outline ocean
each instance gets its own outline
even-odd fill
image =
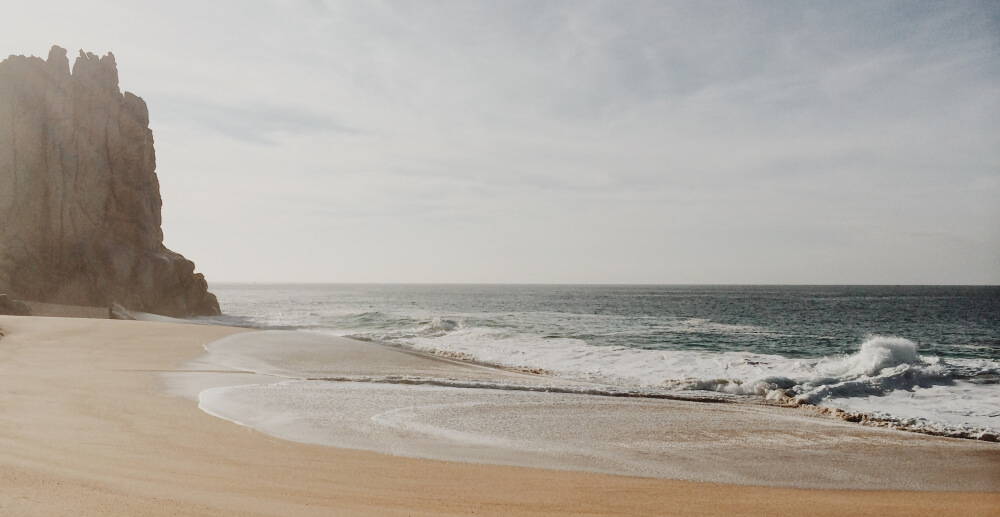
[[[996,437],[1000,423],[1000,287],[930,286],[730,286],[560,285],[211,284],[225,315],[210,322],[340,336],[472,363],[587,384],[593,393],[626,394],[636,397],[713,400],[743,404],[811,405],[842,410],[849,420],[912,431],[970,438]]]

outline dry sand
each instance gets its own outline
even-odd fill
[[[0,428],[0,515],[466,515],[470,514],[677,515],[995,515],[1000,514],[1000,493],[813,490],[725,485],[411,459],[283,441],[202,413],[191,400],[167,395],[158,384],[157,373],[172,370],[202,354],[204,344],[242,329],[147,322],[0,316]]]

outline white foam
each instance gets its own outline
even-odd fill
[[[1000,405],[997,401],[997,386],[960,381],[952,384],[894,390],[877,397],[837,397],[824,401],[822,405],[841,408],[845,410],[866,413],[910,429],[931,431],[943,434],[950,434],[959,427],[970,430],[981,429],[996,429],[1000,412]]]
[[[892,415],[902,407],[891,401],[915,390],[935,387],[936,397],[922,397],[911,403],[913,411],[923,409],[929,422],[944,426],[974,426],[1000,431],[1000,411],[995,410],[996,375],[1000,375],[1000,363],[985,360],[949,359],[920,355],[918,344],[901,337],[871,336],[860,344],[858,352],[850,355],[808,359],[787,358],[777,355],[731,352],[649,350],[614,346],[592,346],[581,340],[564,338],[544,339],[534,335],[512,333],[496,329],[471,327],[455,324],[451,331],[436,323],[425,326],[427,331],[392,337],[419,351],[514,369],[546,372],[563,378],[637,388],[681,390],[703,390],[812,404],[823,404],[849,409],[865,404],[870,410]],[[976,418],[959,418],[950,408],[957,404],[972,408]],[[893,399],[883,397],[898,391]]]

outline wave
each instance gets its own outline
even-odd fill
[[[796,359],[774,354],[688,350],[660,350],[613,346],[593,346],[582,339],[520,333],[497,328],[468,326],[459,321],[437,317],[403,330],[349,334],[350,338],[394,344],[442,356],[468,358],[479,363],[522,370],[541,370],[564,377],[636,386],[655,386],[716,391],[733,394],[767,396],[777,389],[795,397],[800,403],[814,403],[832,397],[880,395],[893,390],[929,386],[963,380],[992,384],[1000,373],[1000,364],[992,361],[920,356],[917,343],[903,337],[872,335],[862,342],[855,354],[809,359]]]
[[[542,373],[570,379],[643,390],[697,391],[756,398],[780,404],[827,406],[850,412],[860,409],[868,422],[896,422],[897,426],[942,429],[974,428],[1000,430],[1000,414],[989,403],[1000,380],[1000,362],[976,359],[944,358],[920,355],[919,344],[904,337],[873,335],[864,340],[853,354],[799,360],[775,354],[689,350],[654,350],[615,346],[594,346],[581,339],[519,333],[496,328],[467,326],[459,321],[435,317],[407,330],[357,336],[367,340],[387,342],[440,356],[521,371]]]
[[[796,362],[786,373],[754,376],[731,379],[689,379],[664,381],[669,384],[690,389],[707,389],[738,394],[759,395],[774,399],[788,397],[799,403],[816,404],[828,398],[881,395],[893,390],[947,383],[976,374],[985,375],[996,374],[996,368],[985,368],[975,373],[950,364],[937,357],[923,358],[917,354],[917,344],[902,337],[872,336],[861,344],[859,351],[854,355]]]
[[[767,348],[769,353],[744,352],[713,345],[715,338],[729,343],[747,336],[767,339],[783,337],[766,327],[724,324],[701,318],[660,318],[637,325],[621,325],[596,315],[579,315],[574,319],[550,319],[543,313],[520,314],[516,330],[502,315],[487,313],[435,315],[415,309],[407,313],[355,306],[350,309],[266,312],[224,322],[275,329],[297,328],[413,349],[451,359],[552,376],[647,393],[713,393],[727,397],[742,397],[789,405],[815,405],[865,415],[865,421],[903,422],[902,426],[952,426],[1000,430],[1000,413],[992,402],[1000,376],[1000,363],[986,359],[944,358],[922,354],[920,345],[900,336],[872,335],[861,341],[853,353],[820,357],[802,357],[829,348],[832,337],[816,336],[822,347],[805,343],[797,349]],[[677,350],[647,349],[645,340],[655,344],[664,331],[671,335],[696,335],[698,339]],[[592,344],[590,332],[603,332],[606,337],[623,328],[628,341],[641,340],[633,346]]]

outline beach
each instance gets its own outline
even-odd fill
[[[904,477],[915,464],[955,482],[981,487],[979,491],[826,490],[727,484],[419,459],[282,440],[203,412],[190,398],[169,393],[163,374],[184,370],[191,376],[208,343],[247,330],[216,326],[68,318],[0,317],[0,378],[4,379],[0,399],[0,514],[19,515],[373,515],[562,514],[585,515],[749,515],[801,513],[827,515],[994,515],[1000,505],[997,476],[1000,455],[995,444],[923,436],[927,444],[902,450],[862,450],[865,455],[891,453],[898,459],[885,470]],[[227,369],[203,373],[213,379],[233,375],[235,384],[247,383],[246,374]],[[716,404],[676,403],[675,411],[701,412]],[[958,460],[948,463],[935,459],[937,444]],[[856,426],[857,433],[879,432],[919,436]],[[792,453],[783,459],[791,470],[799,459]]]
[[[0,25],[0,191],[0,516],[644,515],[655,516],[1000,516],[1000,147],[998,11],[996,2],[899,3],[518,2],[210,2],[202,3],[22,2]]]

